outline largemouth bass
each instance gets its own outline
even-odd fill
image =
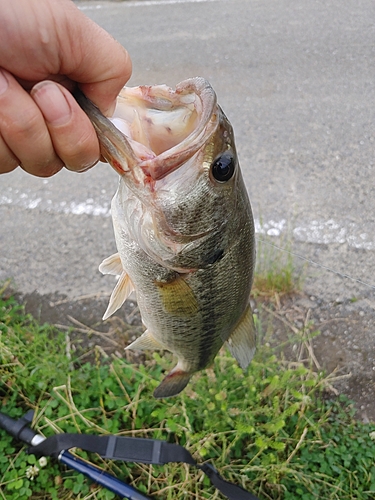
[[[204,78],[193,78],[182,82],[173,90],[166,86],[143,86],[123,89],[119,96],[114,116],[109,122],[96,107],[82,96],[77,98],[91,120],[97,132],[103,156],[120,175],[120,183],[111,205],[114,230],[118,252],[103,261],[99,268],[102,273],[121,275],[111,296],[104,319],[114,313],[124,302],[130,293],[135,290],[145,332],[126,349],[170,350],[178,359],[177,364],[156,389],[153,395],[157,398],[174,396],[184,389],[192,375],[210,365],[224,343],[243,369],[247,367],[255,353],[255,330],[249,300],[255,261],[254,226],[250,203],[239,167],[232,127],[217,102],[215,92]]]

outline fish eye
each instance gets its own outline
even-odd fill
[[[214,178],[216,180],[219,182],[226,182],[231,179],[234,173],[235,169],[235,160],[233,155],[230,151],[226,151],[214,160],[211,165],[211,171]]]

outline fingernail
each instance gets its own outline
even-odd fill
[[[68,166],[70,165],[65,165],[65,168],[71,171],[73,171],[79,173],[83,173],[87,171],[96,165],[99,161],[98,159],[93,162],[90,162],[90,164],[80,166],[79,168],[75,168]]]
[[[50,124],[55,126],[64,125],[71,119],[71,108],[63,93],[56,83],[48,82],[40,82],[33,87],[31,94],[33,98],[43,114],[46,121]]]
[[[0,72],[0,95],[4,93],[8,88],[8,81],[3,71],[1,69]]]

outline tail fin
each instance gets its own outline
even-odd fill
[[[155,390],[153,394],[155,398],[165,398],[175,396],[181,392],[186,386],[191,378],[192,374],[181,370],[172,371],[164,378],[164,379],[161,383]]]

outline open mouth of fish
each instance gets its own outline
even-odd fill
[[[121,176],[132,176],[128,183],[145,185],[163,178],[178,168],[198,151],[215,131],[218,125],[218,117],[215,93],[207,81],[202,78],[192,78],[178,84],[174,90],[165,85],[132,87],[125,87],[119,95],[114,115],[110,120],[102,115],[98,109],[78,91],[74,96],[90,118],[97,132],[101,146],[101,154]]]

